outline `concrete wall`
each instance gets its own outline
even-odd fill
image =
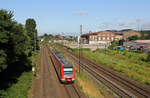
[[[89,44],[107,44],[107,42],[105,41],[89,41]]]
[[[82,44],[81,47],[84,48],[90,48],[91,50],[102,49],[108,48],[108,45],[106,44],[96,44],[98,45],[94,44]],[[79,48],[79,45],[77,44],[69,44],[71,45],[67,44],[65,45],[71,48]]]

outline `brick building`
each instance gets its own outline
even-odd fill
[[[103,31],[101,32],[90,33],[84,34],[80,37],[85,38],[83,39],[87,41],[83,41],[89,44],[101,44],[99,43],[104,44],[108,44],[114,40],[115,34],[113,32],[107,31]]]
[[[125,39],[125,40],[129,37],[133,36],[137,35],[135,36],[141,37],[141,34],[140,33],[135,31],[131,29],[127,29],[123,30],[118,30],[120,31],[114,30],[109,30],[97,32],[91,33],[93,32],[91,32],[84,34],[81,35],[82,42],[88,44],[109,44],[113,41],[122,40],[120,39]]]

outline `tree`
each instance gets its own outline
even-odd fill
[[[17,82],[17,77],[19,77],[20,76],[22,72],[31,70],[31,62],[29,54],[28,56],[30,49],[29,51],[30,44],[31,46],[30,42],[31,40],[29,35],[28,37],[28,34],[24,26],[13,19],[13,14],[11,11],[1,10],[0,11],[0,75],[1,79],[0,84],[0,89],[6,89],[13,84],[16,80]],[[1,93],[0,96],[1,98]]]
[[[136,34],[135,36],[132,36],[128,38],[129,41],[136,40],[140,39],[139,38]]]
[[[107,48],[112,49],[116,46],[119,46],[119,42],[117,41],[113,41],[109,47]]]
[[[119,45],[122,46],[123,45],[123,41],[124,43],[125,41],[126,40],[122,39],[120,40],[119,41]]]
[[[142,35],[140,39],[144,39],[142,40],[146,39],[150,39],[150,30],[143,30],[139,32],[142,34]]]
[[[34,51],[36,49],[38,42],[37,32],[36,25],[36,21],[34,19],[30,18],[26,20],[25,29],[26,27],[27,34],[30,38],[30,47],[32,51],[32,47],[34,46]]]
[[[0,71],[1,71],[7,67],[7,54],[8,48],[9,34],[11,32],[9,32],[11,29],[13,25],[13,22],[11,21],[13,16],[13,14],[10,10],[9,12],[5,10],[0,10]]]

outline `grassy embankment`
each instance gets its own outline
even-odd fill
[[[122,73],[123,74],[135,80],[145,84],[149,86],[150,86],[150,63],[146,62],[146,59],[147,55],[142,53],[138,53],[126,51],[109,50],[100,50],[92,51],[89,49],[83,49],[82,51],[82,55],[85,57],[87,57],[96,62],[103,65],[115,70]],[[73,52],[78,53],[78,49],[73,49]]]
[[[34,80],[34,79],[38,73],[39,68],[38,70],[39,67],[38,66],[38,62],[40,55],[40,51],[36,51],[35,53],[34,51],[34,56],[33,61],[35,68],[34,72],[32,73],[33,75],[32,76],[32,80]],[[32,88],[33,81],[31,82],[32,84],[30,84],[30,89],[28,89],[28,92],[27,97],[29,98],[33,95],[30,94],[32,94],[31,89],[32,91]]]
[[[112,92],[109,90],[103,85],[98,85],[88,76],[83,72],[81,70],[80,74],[76,69],[76,81],[81,91],[82,92],[87,96],[90,98],[112,98],[116,97],[113,92]]]
[[[30,71],[31,72],[26,72],[22,73],[22,75],[18,78],[18,82],[15,84],[14,84],[9,88],[5,91],[1,91],[2,93],[2,98],[27,98],[28,91],[31,85],[32,81],[32,72]]]
[[[31,88],[33,76],[34,75],[32,71],[26,71],[28,72],[24,72],[18,77],[20,78],[18,78],[16,83],[11,85],[11,87],[4,91],[5,90],[1,90],[0,92],[2,96],[2,98],[27,98],[28,97],[29,89]],[[38,56],[38,52],[34,52],[34,59],[33,60],[35,65],[38,65],[36,64]],[[30,59],[32,59],[31,57]]]
[[[105,97],[109,98],[113,98],[113,96],[114,96],[112,92],[110,91],[104,86],[103,85],[99,86],[92,80],[91,79],[90,77],[85,74],[85,73],[81,71],[80,74],[77,70],[76,68],[76,82],[78,85],[81,91],[82,92],[87,96],[90,98],[105,98]],[[61,49],[54,48],[56,47],[52,44],[50,45],[51,49],[55,49],[60,52],[62,56],[69,60],[71,62],[63,52],[61,52]]]

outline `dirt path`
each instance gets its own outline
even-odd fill
[[[40,52],[39,70],[38,74],[36,78],[33,82],[32,93],[31,98],[71,98],[69,97],[73,98],[77,98],[73,92],[72,92],[71,96],[66,89],[66,86],[68,90],[69,89],[68,86],[65,85],[60,83],[57,76],[53,66],[51,60],[49,56],[50,56],[47,48],[45,47],[47,46],[42,46]]]

